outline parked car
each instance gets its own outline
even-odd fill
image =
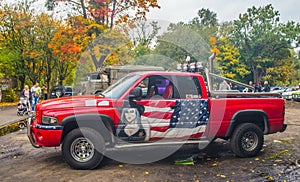
[[[287,100],[291,100],[292,98],[292,94],[293,92],[298,90],[299,89],[294,87],[290,87],[286,89],[282,94],[282,98]]]
[[[58,86],[53,86],[53,87],[50,93],[50,98],[58,98],[66,96],[71,96],[76,95],[73,88],[74,87],[68,86],[56,85]]]
[[[76,93],[75,90],[73,87],[69,86],[65,86],[65,96],[72,96],[77,95],[77,91]]]
[[[289,88],[287,87],[271,87],[270,92],[272,93],[276,93],[281,94],[287,90]]]
[[[292,99],[295,101],[300,101],[300,90],[296,91],[295,90],[292,94]]]

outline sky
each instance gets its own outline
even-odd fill
[[[257,7],[264,6],[271,3],[276,11],[277,9],[280,13],[280,20],[285,23],[292,20],[296,22],[300,22],[300,0],[158,0],[158,4],[162,7],[159,9],[152,9],[147,16],[148,20],[155,20],[176,23],[180,21],[188,22],[197,16],[198,10],[202,8],[207,8],[218,14],[217,15],[217,19],[221,22],[233,20],[237,20],[240,13],[246,13],[247,9],[253,6]]]

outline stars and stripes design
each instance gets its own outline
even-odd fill
[[[206,128],[209,119],[208,100],[178,100],[176,101],[155,101],[151,102],[141,103],[145,108],[145,112],[141,115],[141,121],[144,128],[150,128],[146,131],[147,139],[164,138],[179,138],[193,136],[197,137],[202,135]]]

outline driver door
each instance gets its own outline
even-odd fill
[[[144,80],[143,83],[147,89],[143,91],[143,97],[140,101],[136,101],[137,104],[143,106],[143,112],[141,115],[141,125],[143,126],[146,135],[145,140],[158,140],[165,139],[188,138],[198,138],[202,136],[206,129],[209,114],[208,109],[208,103],[207,99],[201,99],[201,88],[198,79],[190,76],[175,76],[173,77],[156,75],[158,76],[151,76]],[[155,89],[153,94],[153,88]],[[164,96],[168,95],[168,97]]]

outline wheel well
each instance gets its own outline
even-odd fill
[[[264,134],[268,133],[268,127],[269,129],[268,123],[268,119],[267,115],[263,112],[259,111],[248,111],[244,112],[241,112],[235,115],[231,121],[231,123],[228,131],[226,135],[226,137],[230,137],[237,126],[241,124],[242,123],[251,123],[255,124],[262,130]]]
[[[78,128],[81,127],[86,127],[95,129],[98,132],[102,135],[105,141],[110,143],[114,140],[112,140],[112,135],[116,134],[115,133],[114,125],[112,120],[108,117],[100,116],[101,119],[100,120],[98,115],[98,121],[94,121],[94,118],[90,119],[92,118],[87,117],[86,119],[82,118],[81,117],[78,121],[77,118],[78,117],[69,118],[64,122],[63,126],[63,131],[61,139],[60,143],[61,142],[62,143],[66,135],[73,130]]]

